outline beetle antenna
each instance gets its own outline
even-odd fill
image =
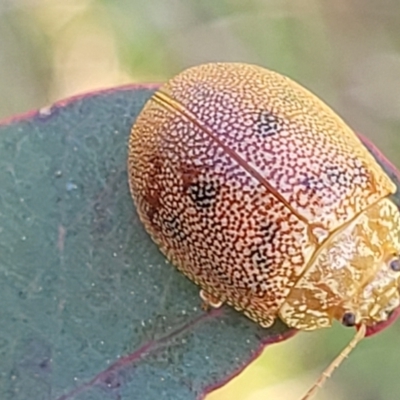
[[[314,384],[308,391],[300,400],[308,400],[317,392],[318,388],[322,387],[325,382],[332,374],[337,367],[347,358],[349,354],[361,340],[365,337],[366,333],[366,325],[362,324],[351,341],[333,361],[322,373],[318,379]]]

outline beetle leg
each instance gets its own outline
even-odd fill
[[[201,289],[199,293],[201,299],[203,300],[202,309],[206,311],[210,309],[211,308],[218,308],[222,306],[223,302],[219,300],[219,299],[212,295],[202,289]]]
[[[259,325],[264,328],[268,328],[273,325],[274,321],[275,323],[275,318],[271,317],[265,317],[264,319],[259,321]]]
[[[274,324],[276,318],[274,316],[266,315],[261,316],[248,311],[244,310],[244,315],[248,317],[250,319],[257,322],[260,326],[264,328],[268,328]]]

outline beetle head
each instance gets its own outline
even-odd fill
[[[279,312],[280,318],[290,326],[297,329],[312,330],[330,326],[335,318],[347,326],[362,324],[373,326],[387,319],[390,314],[400,303],[399,287],[400,283],[400,213],[394,203],[385,198],[368,208],[354,219],[331,235],[314,254],[306,271],[296,283]]]

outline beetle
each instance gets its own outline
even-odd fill
[[[308,331],[329,327],[336,319],[346,326],[357,326],[358,330],[354,338],[303,398],[307,400],[364,336],[367,329],[385,321],[400,304],[400,212],[389,197],[397,190],[395,185],[355,134],[340,117],[316,96],[287,77],[257,66],[238,63],[210,63],[187,69],[162,86],[149,100],[133,125],[129,141],[128,172],[130,189],[140,218],[149,234],[169,260],[186,276],[200,287],[200,295],[204,302],[215,308],[226,302],[263,327],[270,327],[278,317],[291,328]]]

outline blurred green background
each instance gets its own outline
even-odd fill
[[[239,61],[259,64],[290,76],[312,90],[329,104],[356,130],[371,138],[399,168],[400,134],[400,2],[393,0],[334,0],[249,0],[71,0],[0,0],[0,118],[41,107],[71,95],[132,82],[161,82],[189,66],[210,61]],[[286,342],[268,347],[262,356],[229,384],[209,396],[208,400],[236,399],[240,400],[297,399],[350,339],[354,331],[336,326],[324,331],[298,335]],[[384,332],[363,342],[318,394],[317,399],[396,400],[400,398],[400,380],[397,375],[400,365],[400,322]]]

